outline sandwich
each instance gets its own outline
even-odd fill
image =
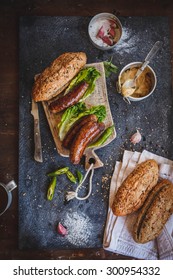
[[[77,73],[85,66],[87,59],[86,54],[82,52],[70,53],[71,52],[67,53],[64,53],[54,60],[41,74],[37,76],[33,87],[32,94],[33,98],[36,102],[41,101],[47,101],[51,99],[59,94],[68,86],[70,82]]]
[[[50,66],[45,69],[36,79],[33,88],[32,92],[33,98],[36,102],[41,101],[49,101],[49,110],[53,113],[58,113],[74,105],[80,101],[84,100],[93,92],[95,88],[95,84],[96,80],[100,77],[100,73],[96,68],[92,67],[85,67],[87,59],[85,52],[69,52],[61,55],[52,62]]]

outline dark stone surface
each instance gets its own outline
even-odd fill
[[[110,180],[116,160],[121,160],[124,149],[135,150],[140,152],[145,149],[173,160],[173,112],[171,78],[170,43],[169,23],[167,17],[120,17],[124,31],[123,39],[113,50],[104,52],[93,47],[88,37],[87,29],[90,17],[20,17],[20,79],[19,114],[20,120],[19,127],[19,248],[50,248],[54,249],[61,248],[95,248],[102,247],[102,241],[107,212]],[[150,64],[155,71],[158,79],[157,87],[152,96],[145,100],[128,105],[116,91],[116,82],[118,73],[111,76],[107,81],[108,97],[117,132],[117,137],[111,144],[96,152],[105,165],[95,171],[92,196],[86,201],[73,200],[66,204],[64,197],[67,190],[76,188],[75,184],[70,183],[64,175],[59,177],[54,199],[50,202],[45,199],[49,180],[46,174],[60,167],[69,166],[72,173],[78,169],[84,174],[84,168],[82,163],[77,167],[70,164],[69,159],[58,155],[42,106],[39,103],[40,121],[44,163],[36,163],[33,158],[34,145],[33,132],[33,118],[30,113],[31,107],[31,93],[34,75],[41,72],[54,59],[63,52],[76,51],[85,51],[88,58],[88,63],[97,62],[108,60],[113,56],[113,63],[118,66],[119,71],[127,64],[133,61],[142,61],[157,39],[163,41],[163,47]],[[56,233],[56,226],[59,221],[68,227],[69,235],[64,238]],[[134,132],[139,129],[143,137],[142,141],[134,146],[129,142],[129,138]],[[83,223],[79,224],[79,216]],[[68,222],[73,219],[73,223]]]

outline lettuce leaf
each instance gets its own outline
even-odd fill
[[[73,124],[82,117],[90,114],[94,114],[97,116],[98,120],[98,122],[102,122],[105,119],[106,115],[106,109],[104,105],[102,105],[94,106],[88,109],[85,104],[86,103],[80,102],[75,105],[66,109],[63,114],[60,122],[58,125],[58,134],[60,138],[61,142],[63,140],[66,134]]]
[[[59,134],[60,140],[63,140],[64,137],[68,130],[69,130],[70,126],[69,120],[77,117],[80,112],[82,112],[86,110],[86,107],[84,103],[80,102],[75,105],[66,109],[62,115],[61,120],[58,125]]]
[[[86,81],[89,85],[89,86],[84,95],[80,101],[80,102],[83,101],[94,91],[95,87],[96,81],[101,75],[99,71],[94,67],[88,67],[86,68],[81,70],[78,74],[71,82],[65,92],[66,95],[73,87],[77,85],[82,81]]]
[[[105,74],[106,78],[111,77],[109,76],[113,73],[117,73],[118,69],[119,68],[112,63],[112,59],[113,57],[109,60],[111,61],[106,61],[102,62],[104,63]]]

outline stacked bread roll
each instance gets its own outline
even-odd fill
[[[170,216],[173,212],[173,185],[170,181],[165,179],[159,178],[159,170],[157,162],[154,160],[148,160],[138,165],[134,170],[123,182],[116,193],[114,199],[112,206],[112,210],[115,216],[124,216],[132,213],[138,210],[137,220],[134,226],[133,233],[134,240],[139,243],[145,243],[157,237],[160,233]]]

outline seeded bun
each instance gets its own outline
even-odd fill
[[[35,81],[32,92],[33,99],[37,102],[40,101],[46,101],[51,99],[59,94],[68,86],[70,82],[79,71],[85,66],[87,59],[86,54],[83,52],[68,52],[70,53],[65,53],[61,55],[52,62],[50,66],[45,69],[40,75],[39,74],[35,80]]]
[[[115,216],[124,216],[128,214],[130,214],[138,210],[143,204],[145,200],[149,193],[156,184],[158,180],[158,165],[156,161],[154,160],[147,160],[147,161],[140,163],[134,170],[124,181],[120,187],[115,195],[114,200],[112,206],[112,210]]]
[[[173,212],[173,185],[169,180],[163,179],[153,188],[153,189],[147,198],[145,202],[138,215],[136,222],[134,226],[134,230],[133,234],[134,240],[138,243],[145,243],[150,241],[154,239],[159,235],[170,216]]]

